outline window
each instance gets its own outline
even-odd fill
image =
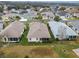
[[[38,38],[35,39],[38,40]]]
[[[8,38],[9,41],[18,41],[18,38]]]
[[[69,38],[72,38],[72,36],[69,36]]]
[[[31,38],[30,39],[31,41]]]
[[[6,38],[3,39],[6,41]]]
[[[73,38],[76,38],[76,36],[73,36]]]
[[[13,38],[14,41],[18,41],[18,38]]]

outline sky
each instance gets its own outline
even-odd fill
[[[1,1],[79,1],[79,0],[0,0]]]

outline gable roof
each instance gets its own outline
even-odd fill
[[[33,22],[29,25],[30,27],[30,29],[27,37],[30,38],[50,38],[50,34],[49,34],[47,26],[45,24],[38,22]]]
[[[50,21],[49,24],[50,27],[52,32],[53,33],[55,38],[57,38],[57,34],[58,36],[61,30],[61,32],[63,32],[68,36],[75,36],[79,35],[75,32],[69,27],[65,24],[61,22]],[[58,30],[60,29],[60,31]]]
[[[21,36],[23,31],[24,31],[24,24],[18,21],[14,21],[16,22],[13,22],[3,30],[0,32],[0,35],[5,36],[9,38],[12,37],[10,38],[15,37],[17,38]]]
[[[49,11],[45,12],[43,12],[40,14],[45,15],[51,17],[53,17],[54,16],[53,12]]]
[[[64,11],[71,13],[79,13],[79,8],[75,8],[71,7],[73,8],[68,8]]]

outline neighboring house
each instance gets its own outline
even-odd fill
[[[54,8],[54,13],[56,13],[58,11],[59,5],[56,5]]]
[[[79,17],[79,13],[74,13],[73,16]]]
[[[67,23],[68,26],[72,28],[70,29],[73,29],[79,36],[79,20],[62,20],[62,22]]]
[[[43,18],[44,19],[48,19],[49,20],[54,18],[54,16],[53,12],[49,11],[45,11],[47,12],[42,12],[41,14]]]
[[[79,8],[78,8],[70,7],[72,8],[66,8],[68,9],[64,10],[73,16],[79,17]]]
[[[13,9],[10,10],[11,13],[22,14],[27,13],[27,11],[22,9],[17,9],[19,10]]]
[[[31,9],[27,9],[27,13],[24,15],[28,18],[27,19],[33,20],[32,19],[37,16],[37,12]]]
[[[66,10],[65,11],[69,13],[79,13],[79,8],[69,7],[71,8],[66,8]]]
[[[10,12],[12,13],[16,13],[17,15],[20,11],[15,9],[11,9]]]
[[[20,40],[21,35],[23,34],[24,28],[24,24],[18,21],[14,21],[16,22],[13,22],[3,30],[0,32],[0,36],[2,37],[2,41],[5,42],[19,42]]]
[[[4,21],[0,20],[0,33],[3,29],[3,22]]]
[[[61,16],[65,16],[63,17],[67,18],[72,16],[68,13],[64,11],[58,11],[56,15]]]
[[[43,23],[39,22],[33,22],[29,25],[30,29],[29,32],[27,36],[28,40],[28,42],[45,42],[49,41],[50,37],[51,38],[49,33],[48,30],[47,26]]]
[[[19,14],[11,13],[8,14],[2,16],[2,18],[3,21],[14,21],[14,19],[12,19],[16,16],[21,16]]]
[[[70,39],[68,40],[77,39],[75,38],[79,35],[78,34],[65,24],[61,22],[49,21],[51,22],[48,22],[51,30],[55,38],[58,38],[59,40]]]

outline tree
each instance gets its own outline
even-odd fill
[[[55,16],[54,20],[56,21],[60,21],[62,19],[58,16]]]
[[[60,7],[59,10],[63,11],[67,8],[64,7]]]
[[[3,6],[0,7],[0,12],[3,12]]]
[[[3,46],[2,37],[1,35],[0,38],[0,48]]]
[[[17,20],[21,19],[19,16],[15,16],[16,21]]]

